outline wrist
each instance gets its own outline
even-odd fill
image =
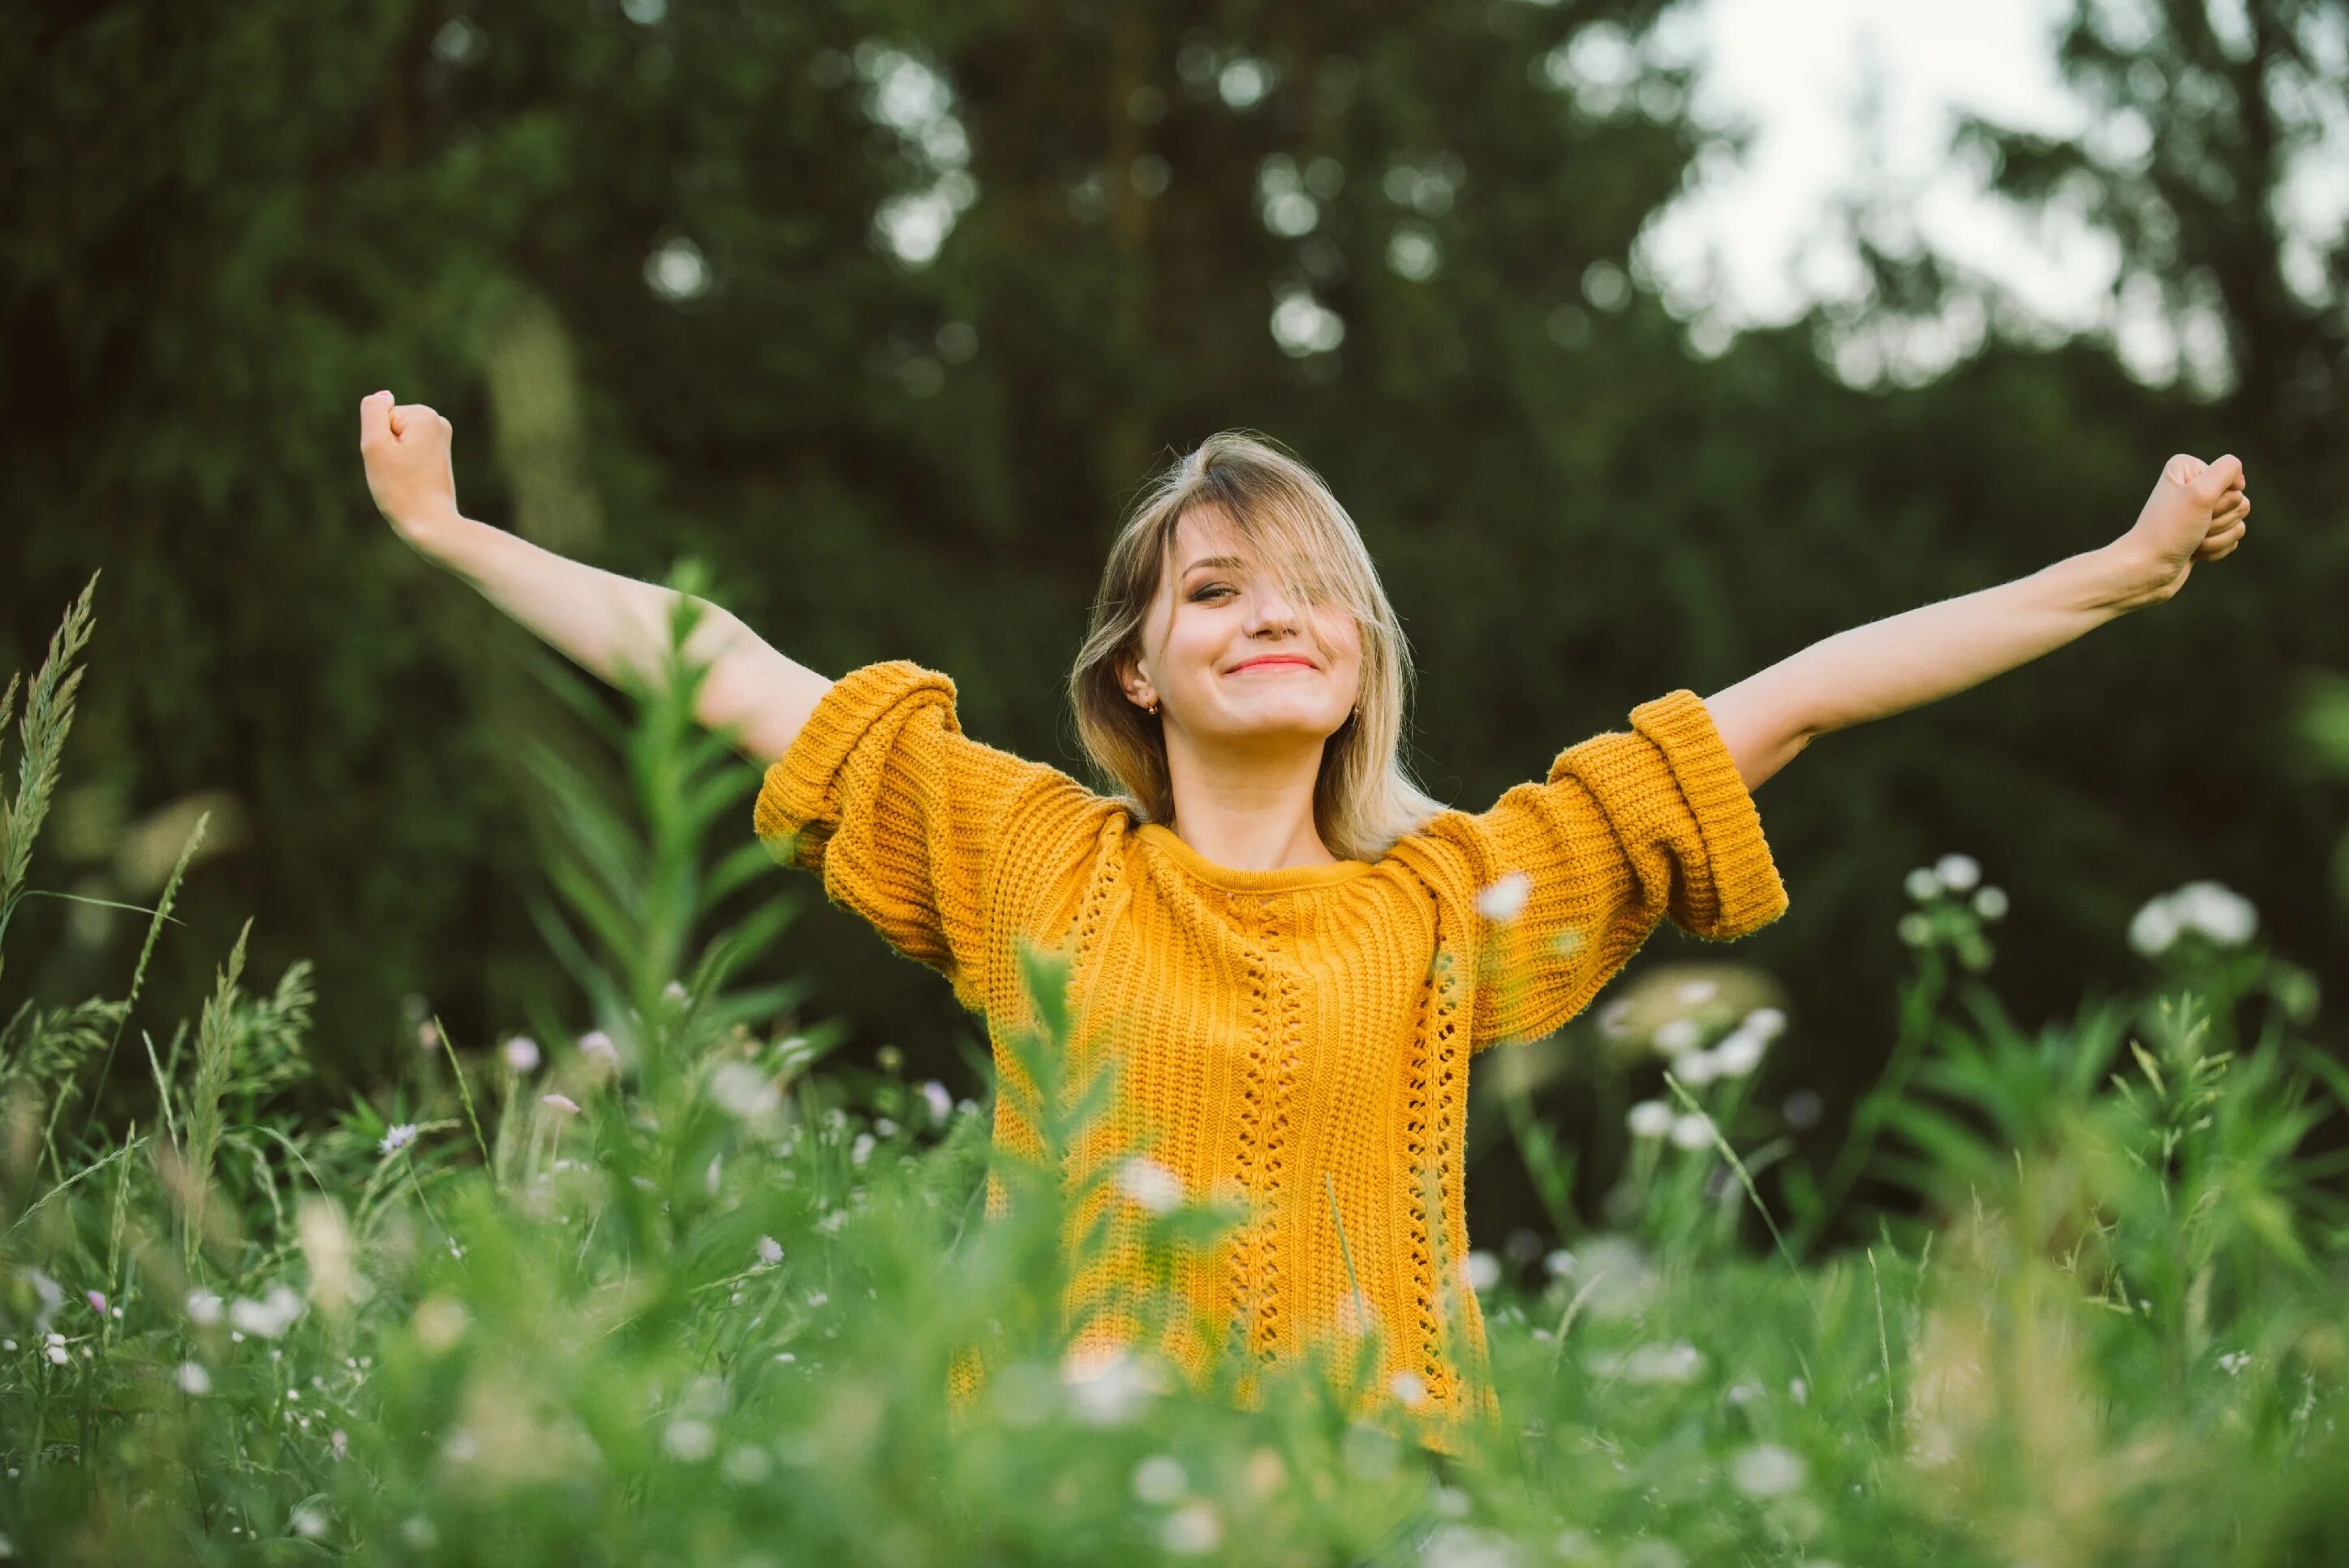
[[[2175,590],[2175,575],[2161,562],[2123,539],[2086,554],[2095,564],[2090,568],[2090,578],[2100,606],[2122,614],[2167,600]]]
[[[397,533],[416,551],[435,563],[454,569],[454,555],[461,547],[466,531],[480,526],[460,515],[451,504],[406,515],[395,524]]]

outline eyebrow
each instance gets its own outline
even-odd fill
[[[1235,569],[1244,569],[1247,563],[1238,558],[1231,556],[1216,556],[1195,561],[1184,569],[1184,575],[1205,567],[1220,567]]]

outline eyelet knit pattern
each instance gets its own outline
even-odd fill
[[[828,688],[789,752],[766,770],[753,827],[779,863],[817,872],[827,899],[865,918],[896,951],[939,972],[988,1029],[998,1075],[994,1144],[1032,1156],[1041,1146],[1011,1089],[1029,1088],[1008,1043],[1030,1023],[1013,945],[1018,937],[1068,953],[1075,1076],[1114,1068],[1113,1108],[1071,1155],[1071,1180],[1139,1151],[1172,1170],[1192,1202],[1237,1196],[1248,1214],[1207,1262],[1178,1270],[1179,1294],[1221,1336],[1204,1338],[1179,1320],[1156,1347],[1197,1379],[1226,1343],[1258,1367],[1300,1355],[1309,1344],[1358,1333],[1347,1256],[1383,1343],[1384,1359],[1359,1415],[1399,1418],[1428,1447],[1456,1453],[1459,1421],[1497,1419],[1476,1300],[1459,1277],[1468,1251],[1463,1176],[1468,1066],[1485,1047],[1547,1035],[1581,1011],[1666,918],[1696,936],[1728,941],[1771,923],[1789,903],[1754,804],[1702,700],[1683,688],[1633,707],[1630,729],[1595,736],[1558,753],[1542,780],[1514,786],[1485,812],[1441,811],[1372,861],[1256,871],[1223,867],[1057,769],[993,748],[961,733],[951,679],[905,660],[854,669]],[[1110,1184],[1105,1261],[1071,1280],[1063,1321],[1082,1322],[1071,1356],[1113,1349],[1136,1331],[1122,1294],[1142,1288],[1139,1220]],[[947,1391],[957,1410],[978,1395],[988,1364],[975,1346],[956,1357]],[[1000,1218],[1007,1194],[990,1173],[987,1213]]]

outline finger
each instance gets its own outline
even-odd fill
[[[2242,471],[2241,463],[2230,454],[2222,457],[2206,467],[2189,485],[2189,491],[2199,501],[2214,506],[2240,476]]]
[[[2181,486],[2189,485],[2206,467],[2199,459],[2189,453],[2173,454],[2165,465],[2164,473],[2166,479]]]
[[[390,428],[394,435],[405,440],[412,433],[419,433],[440,417],[433,409],[423,404],[397,405],[390,410]]]
[[[393,403],[389,391],[377,391],[362,399],[359,407],[361,445],[365,445],[373,438],[389,436],[388,417]]]
[[[2209,537],[2196,551],[2197,556],[2203,559],[2216,559],[2230,552],[2247,534],[2247,523],[2238,521],[2228,528]]]

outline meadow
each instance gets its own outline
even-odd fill
[[[2009,1016],[1992,982],[2004,891],[1960,853],[1910,874],[1902,975],[1878,1039],[1819,1040],[1767,1009],[1735,1013],[1696,987],[1677,1017],[1609,1029],[1625,1099],[1620,1176],[1595,1213],[1577,1211],[1571,1150],[1521,1102],[1506,1120],[1551,1222],[1540,1246],[1475,1251],[1454,1271],[1483,1303],[1503,1421],[1444,1469],[1391,1423],[1349,1418],[1341,1367],[1285,1370],[1251,1410],[1134,1357],[1078,1374],[1061,1361],[1070,1191],[1053,1174],[1091,1103],[1061,1097],[1054,958],[1030,953],[1044,1161],[1003,1163],[1011,1212],[984,1219],[989,1108],[901,1070],[831,1062],[837,1035],[795,1026],[789,936],[812,883],[780,871],[746,830],[754,770],[689,717],[695,672],[679,665],[619,723],[574,678],[550,683],[603,748],[583,759],[533,742],[532,766],[567,826],[533,917],[576,988],[567,1007],[495,1039],[457,1040],[429,1011],[379,1080],[316,1112],[308,965],[248,975],[241,934],[198,1016],[165,1021],[136,1011],[149,954],[187,935],[170,913],[203,827],[182,851],[121,995],[11,1010],[0,1028],[0,1553],[28,1563],[1086,1563],[1799,1565],[2318,1564],[2349,1558],[2346,1069],[2307,1040],[2323,1002],[2317,977],[2263,949],[2249,905],[2209,882],[2147,904],[2130,931],[2148,983],[2037,1026]],[[18,738],[14,797],[0,803],[0,966],[11,924],[61,916],[32,880],[93,627],[94,579],[0,712]],[[1790,1054],[1868,1054],[1883,1070],[1830,1154],[1800,1147],[1767,1083]],[[1145,1166],[1112,1175],[1154,1210],[1164,1256],[1209,1243],[1237,1214],[1168,1202]],[[987,1336],[1004,1361],[967,1418],[942,1398],[955,1346]],[[126,1063],[152,1080],[146,1109],[117,1127],[95,1120],[95,1085]],[[1865,1184],[1910,1201],[1862,1210]]]

